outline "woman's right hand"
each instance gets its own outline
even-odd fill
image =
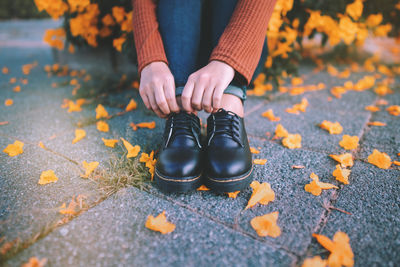
[[[174,78],[169,68],[166,63],[160,61],[156,61],[149,64],[142,69],[141,74],[139,92],[142,99],[147,109],[154,111],[159,117],[165,118],[169,113],[174,112],[179,112],[179,108],[176,100],[175,91],[175,87]]]

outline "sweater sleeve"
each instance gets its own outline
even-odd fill
[[[162,61],[168,64],[167,58],[165,53],[162,39],[158,28],[158,24],[156,16],[156,5],[153,0],[133,0],[133,13],[132,18],[134,39],[137,53],[138,67],[139,75],[144,67],[154,61]]]
[[[225,62],[232,67],[246,79],[249,84],[256,68],[259,60],[266,35],[269,20],[272,14],[276,0],[239,0],[232,16],[217,45],[213,50],[209,60],[217,60]]]

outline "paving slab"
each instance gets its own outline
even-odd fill
[[[338,197],[333,206],[339,207],[352,214],[350,215],[336,211],[332,211],[329,216],[327,224],[323,229],[322,233],[330,238],[338,231],[342,231],[348,234],[351,246],[355,255],[355,266],[397,266],[400,261],[400,205],[400,171],[396,170],[384,170],[363,162],[357,161],[352,169],[350,177],[350,184],[343,187],[338,193]],[[314,240],[312,250],[310,250],[310,256],[318,252],[324,251]]]
[[[205,266],[241,265],[264,266],[290,266],[293,262],[293,257],[285,252],[246,236],[240,234],[221,224],[208,220],[197,214],[135,188],[130,187],[98,205],[64,226],[59,228],[7,262],[6,266],[20,265],[31,257],[47,258],[49,266],[63,266],[67,265],[80,266],[124,266],[128,265],[139,266]],[[144,227],[147,216],[151,214],[155,216],[165,209],[167,219],[176,225],[175,231],[165,236]]]

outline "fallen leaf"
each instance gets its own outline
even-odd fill
[[[4,103],[5,103],[5,106],[10,106],[14,104],[12,103],[14,103],[12,99],[6,99]]]
[[[41,140],[38,144],[38,146],[44,149],[46,149],[46,148]]]
[[[356,149],[357,148],[359,144],[359,140],[358,136],[355,136],[343,135],[342,139],[339,143],[340,146],[347,150],[349,150]]]
[[[161,232],[162,234],[166,234],[171,232],[175,230],[175,224],[171,223],[166,220],[165,211],[164,211],[157,216],[158,217],[154,217],[151,215],[149,215],[145,224],[145,228],[146,227],[151,230]]]
[[[368,122],[367,125],[372,126],[386,126],[386,123],[378,121],[371,121],[373,122]]]
[[[327,260],[322,260],[320,256],[314,256],[313,258],[309,258],[305,259],[301,267],[326,267],[327,265]]]
[[[376,105],[388,105],[388,101],[384,99],[379,99],[376,103]]]
[[[279,236],[280,236],[281,232],[280,228],[277,224],[277,220],[280,213],[276,211],[271,213],[260,216],[254,217],[250,222],[252,228],[256,231],[258,235],[262,237],[269,236],[275,238]]]
[[[393,164],[399,166],[400,166],[400,161],[393,161]]]
[[[16,83],[17,79],[14,77],[12,78],[10,78],[9,83],[11,84]]]
[[[368,157],[368,162],[382,169],[388,169],[391,165],[392,164],[391,159],[386,153],[381,152],[376,149],[374,149],[372,155],[371,153]]]
[[[289,133],[288,132],[281,124],[278,124],[275,131],[275,136],[279,138],[286,137],[287,137]]]
[[[9,124],[9,122],[7,121],[1,121],[0,124],[0,126]]]
[[[272,109],[268,109],[268,110],[264,112],[261,114],[262,116],[267,118],[271,121],[280,121],[280,117],[275,117],[274,113],[273,115],[273,111]]]
[[[332,123],[332,122],[324,120],[320,125],[321,128],[326,130],[331,134],[340,134],[343,130],[343,129],[339,122]]]
[[[140,151],[140,146],[136,145],[134,146],[132,145],[127,141],[123,138],[121,136],[121,140],[122,140],[124,145],[127,150],[127,158],[136,157]]]
[[[394,116],[399,116],[400,114],[400,106],[398,105],[394,105],[390,106],[386,109],[388,112],[390,114]]]
[[[108,139],[102,138],[102,142],[103,141],[105,146],[109,147],[114,148],[116,144],[119,141],[116,139]]]
[[[196,189],[198,190],[196,191],[209,191],[210,189],[204,185],[202,185]]]
[[[354,255],[349,242],[349,238],[346,233],[342,232],[336,232],[332,240],[323,235],[313,234],[313,235],[322,246],[326,249],[331,252],[328,258],[328,266],[345,266],[350,267],[354,265]]]
[[[3,152],[8,154],[11,157],[13,157],[23,153],[23,149],[24,143],[20,141],[16,140],[13,144],[9,144],[3,151]]]
[[[84,200],[85,196],[81,195],[76,196],[78,197],[73,196],[67,208],[65,202],[60,208],[59,213],[65,215],[76,215],[83,207],[85,203],[84,204]]]
[[[38,182],[38,184],[43,185],[54,182],[56,182],[58,181],[58,177],[55,174],[53,170],[46,170],[48,171],[43,171],[40,176],[40,178]]]
[[[289,113],[296,114],[300,114],[300,112],[305,112],[308,105],[309,104],[307,99],[306,98],[302,98],[301,102],[293,105],[291,108],[287,108],[285,111]]]
[[[255,164],[261,165],[265,165],[265,164],[267,161],[267,159],[254,159],[253,162]]]
[[[227,193],[229,198],[234,198],[235,199],[240,191],[236,191],[234,192],[229,192]]]
[[[301,148],[301,142],[302,138],[300,134],[288,134],[288,136],[282,139],[282,145],[290,149]]]
[[[72,144],[74,144],[83,139],[86,135],[86,131],[82,129],[76,129],[75,132],[75,137],[72,142]]]
[[[153,122],[143,122],[135,124],[136,123],[130,123],[130,125],[132,128],[132,129],[136,131],[139,128],[144,128],[153,129],[157,126],[156,125],[155,121],[151,121]]]
[[[301,169],[305,168],[305,166],[299,165],[293,165],[292,168],[295,169]]]
[[[96,114],[96,119],[105,118],[107,118],[109,115],[107,111],[104,107],[103,105],[99,104],[98,105],[95,110]]]
[[[297,86],[298,85],[303,84],[303,79],[299,77],[293,77],[291,81],[291,83],[293,86]]]
[[[99,121],[96,123],[97,129],[98,130],[102,132],[108,132],[109,130],[109,124],[108,126],[107,122],[103,121]]]
[[[85,174],[83,174],[79,175],[83,178],[88,178],[93,171],[98,167],[99,163],[100,162],[95,161],[93,162],[89,162],[83,161],[82,163],[83,167],[85,170]]]
[[[21,267],[44,267],[46,264],[47,260],[48,259],[44,258],[40,260],[36,257],[31,257],[28,262],[21,265]]]
[[[154,176],[154,172],[156,163],[156,159],[154,159],[154,151],[150,151],[152,152],[149,154],[143,152],[139,161],[146,164],[144,165],[148,168],[151,175],[151,180],[153,180]]]
[[[4,74],[8,74],[9,73],[9,69],[7,67],[3,67],[2,70],[3,75]]]
[[[369,111],[374,112],[380,111],[380,108],[376,106],[367,106],[366,105],[365,110]]]
[[[139,82],[137,81],[133,81],[131,85],[132,87],[133,88],[138,89],[139,87]]]
[[[21,91],[21,87],[18,85],[19,86],[15,86],[13,89],[14,92],[20,92]]]
[[[134,99],[131,99],[127,106],[126,105],[126,109],[124,109],[128,112],[136,109],[137,108],[137,104]]]
[[[250,147],[250,149],[251,153],[255,154],[259,154],[260,152],[260,151],[253,147]]]
[[[393,92],[388,86],[384,84],[381,84],[377,86],[374,90],[374,92],[378,95],[383,96],[388,94],[392,94]]]
[[[313,181],[308,184],[306,184],[304,188],[306,192],[308,192],[316,196],[319,196],[322,192],[322,190],[326,190],[335,188],[337,189],[338,187],[332,184],[328,183],[321,182],[320,183],[319,178],[315,173],[311,173],[310,177]]]
[[[258,203],[263,204],[261,205],[266,205],[270,202],[275,200],[275,194],[273,190],[271,188],[270,184],[265,182],[260,184],[258,181],[253,181],[250,185],[250,186],[253,190],[252,194],[245,209],[251,208],[252,207]]]
[[[341,164],[342,167],[352,167],[354,163],[353,160],[353,156],[349,153],[345,153],[340,155],[334,155],[332,154],[329,156]]]
[[[333,172],[333,175],[336,179],[337,180],[345,184],[349,184],[349,182],[348,178],[351,172],[351,170],[346,169],[342,169],[339,164],[335,166],[337,167],[336,168]]]

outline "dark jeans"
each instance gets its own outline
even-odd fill
[[[159,27],[170,69],[175,79],[176,89],[176,95],[181,95],[184,86],[190,74],[207,65],[210,56],[213,49],[218,43],[220,37],[228,24],[231,17],[236,6],[237,0],[159,0],[157,8],[157,18],[159,23]],[[246,99],[246,91],[247,87],[243,77],[239,74],[236,74],[234,79],[224,92],[235,95],[244,100]],[[266,59],[268,50],[265,42],[261,58],[255,73],[254,77],[260,72]]]

